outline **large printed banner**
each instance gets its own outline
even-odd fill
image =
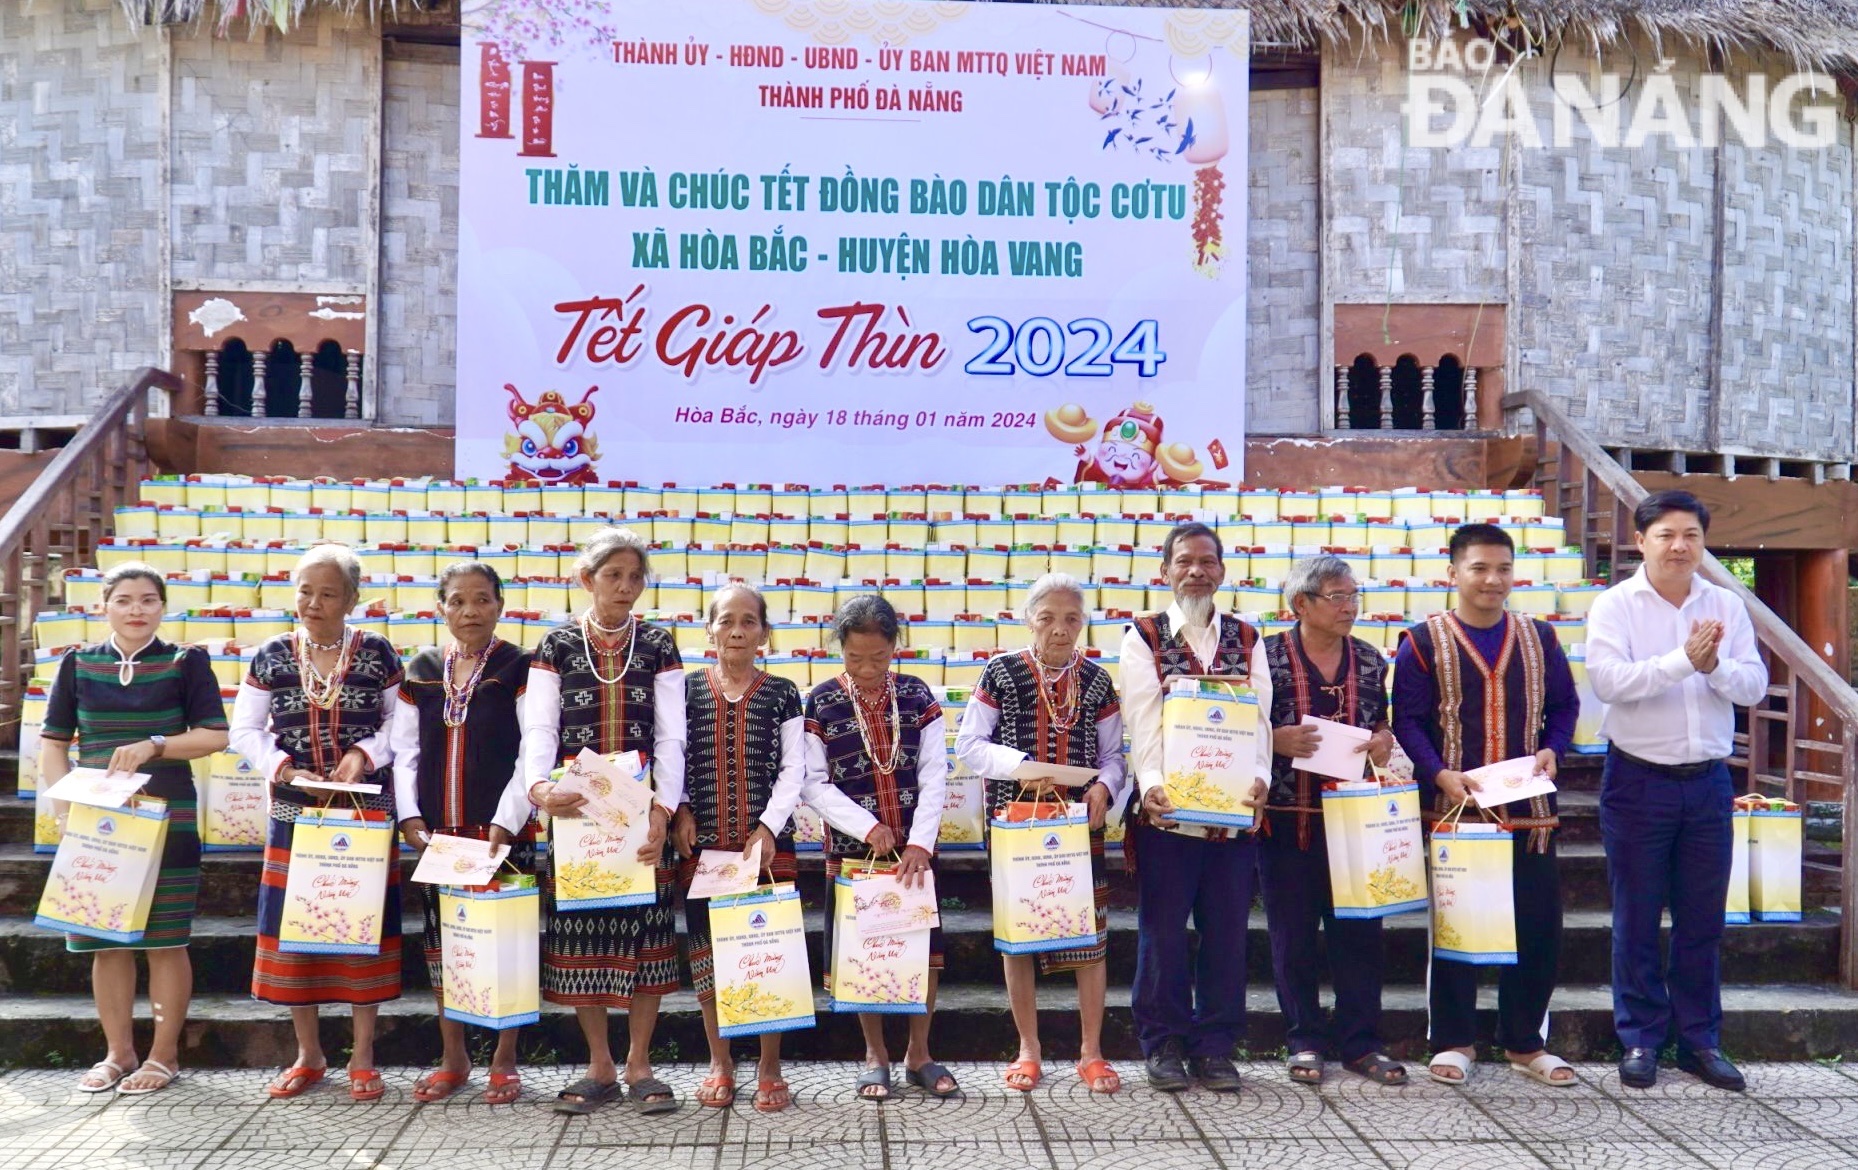
[[[584,37],[525,40],[520,25],[467,37],[463,75],[457,410],[457,474],[563,483],[606,481],[878,483],[1085,481],[1134,486],[1241,479],[1245,373],[1248,25],[1245,11],[851,0],[579,0]]]

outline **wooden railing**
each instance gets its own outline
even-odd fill
[[[0,520],[0,744],[16,744],[22,692],[31,673],[33,656],[31,625],[34,615],[63,597],[59,573],[65,568],[94,563],[96,544],[112,529],[115,507],[135,502],[137,486],[150,469],[145,439],[151,389],[159,389],[171,395],[182,388],[180,379],[167,372],[147,367],[105,401]]]
[[[1822,799],[1842,801],[1841,896],[1841,979],[1847,987],[1858,988],[1858,827],[1858,800],[1852,799],[1858,779],[1858,692],[1712,555],[1706,555],[1701,571],[1707,579],[1742,598],[1769,665],[1770,685],[1766,698],[1749,712],[1730,763],[1745,791],[1786,796],[1789,800]],[[1521,410],[1533,414],[1537,486],[1542,489],[1547,513],[1564,517],[1570,537],[1579,540],[1593,572],[1597,548],[1607,545],[1615,558],[1632,543],[1632,510],[1650,493],[1629,472],[1540,391],[1528,390],[1506,395],[1502,404],[1512,432],[1519,431]]]

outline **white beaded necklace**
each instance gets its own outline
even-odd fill
[[[892,677],[887,671],[885,679],[885,690],[888,698],[890,742],[888,760],[879,760],[876,755],[874,729],[870,726],[858,688],[849,673],[842,674],[842,684],[849,693],[853,701],[855,721],[867,758],[871,759],[875,772],[885,775],[894,775],[901,755],[901,727],[897,691]]]
[[[599,683],[610,686],[621,682],[632,669],[637,639],[637,617],[631,614],[623,625],[615,627],[606,627],[595,622],[591,608],[581,616],[580,623],[584,651],[587,655],[590,671]],[[627,631],[625,662],[618,674],[611,678],[601,675],[598,663],[600,658],[616,656],[618,650],[608,651],[603,649],[597,657],[593,647],[594,643],[591,629],[610,634]]]

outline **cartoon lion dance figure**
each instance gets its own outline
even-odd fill
[[[595,466],[598,460],[597,437],[587,429],[597,409],[589,400],[599,387],[590,387],[579,403],[570,406],[559,392],[552,390],[543,393],[533,405],[526,400],[513,384],[504,385],[513,398],[507,410],[515,431],[505,437],[503,456],[510,462],[507,479],[551,485],[576,485],[600,482]]]

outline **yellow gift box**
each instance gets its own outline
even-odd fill
[[[116,508],[114,516],[114,534],[117,539],[152,538],[157,536],[157,508],[152,505],[137,505]]]
[[[134,797],[122,808],[102,808],[85,804],[70,804],[34,921],[37,926],[117,943],[132,944],[142,941],[159,874],[161,856],[170,822],[166,802],[146,797]]]
[[[489,542],[489,520],[483,513],[455,515],[446,517],[445,530],[447,543],[475,548]]]
[[[1487,823],[1468,824],[1442,823],[1435,827],[1427,850],[1432,893],[1432,952],[1435,957],[1479,965],[1513,965],[1518,963],[1514,907],[1512,834]]]
[[[504,485],[502,510],[508,513],[533,513],[541,510],[541,488],[539,484],[506,481]]]
[[[958,548],[933,546],[924,553],[924,576],[926,580],[959,581],[969,576],[967,548],[963,547]]]
[[[932,526],[931,538],[934,543],[942,545],[958,545],[964,548],[975,544],[978,539],[978,521],[972,518],[958,517],[946,520],[938,520]]]
[[[187,477],[184,487],[184,499],[187,506],[198,509],[223,508],[226,502],[226,477],[222,475],[193,475]]]
[[[1256,817],[1246,801],[1251,796],[1258,765],[1259,712],[1256,698],[1249,690],[1234,685],[1185,683],[1172,686],[1162,700],[1163,783],[1176,810],[1172,817],[1181,823],[1249,830]]]
[[[728,517],[716,514],[699,513],[691,521],[691,541],[708,546],[729,543],[732,523]]]
[[[782,883],[734,897],[710,899],[709,913],[715,974],[715,1001],[720,1034],[725,1038],[814,1027],[813,997],[800,897],[792,883]]]

